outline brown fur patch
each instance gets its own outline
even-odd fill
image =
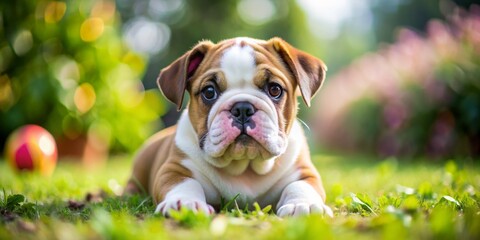
[[[325,203],[326,199],[326,195],[321,178],[318,172],[312,163],[310,159],[310,154],[305,141],[305,145],[300,153],[296,162],[296,167],[300,173],[299,180],[303,180],[312,186],[322,198]]]
[[[192,176],[191,172],[180,164],[180,161],[186,157],[176,146],[174,141],[176,126],[162,130],[153,136],[136,155],[131,179],[127,185],[128,192],[131,193],[145,192],[153,196],[156,202],[159,203],[171,188],[186,178]]]

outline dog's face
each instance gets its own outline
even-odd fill
[[[197,135],[199,148],[207,155],[206,160],[215,167],[236,169],[232,172],[242,173],[250,163],[253,170],[260,174],[267,172],[272,168],[274,159],[286,150],[288,133],[297,113],[297,88],[308,106],[311,98],[320,87],[325,75],[326,67],[320,60],[294,48],[279,38],[264,41],[247,38],[235,38],[215,44],[208,41],[201,42],[188,52],[169,66],[161,71],[158,81],[160,87],[165,96],[181,108],[185,91],[189,91],[190,99],[188,115]]]

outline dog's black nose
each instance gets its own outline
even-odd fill
[[[238,102],[233,105],[233,106],[230,111],[235,120],[242,124],[244,124],[249,121],[251,116],[255,113],[256,110],[252,104],[248,102]]]

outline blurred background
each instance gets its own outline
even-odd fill
[[[49,1],[26,0],[13,3],[0,2],[0,150],[12,131],[25,124],[39,124],[53,134],[57,141],[60,156],[78,156],[88,159],[103,159],[110,153],[132,153],[155,131],[175,123],[178,114],[173,106],[162,97],[155,83],[159,71],[202,39],[218,40],[240,36],[268,39],[274,36],[282,37],[293,45],[324,60],[329,68],[326,82],[309,110],[301,106],[300,117],[309,123],[314,152],[331,151],[357,153],[382,156],[427,156],[434,160],[452,157],[474,157],[480,155],[480,7],[472,1],[431,0],[427,1],[401,0],[383,1],[377,0],[337,1],[317,0],[235,0],[221,1],[193,0],[117,0]]]

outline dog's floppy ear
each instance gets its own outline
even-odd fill
[[[319,59],[295,48],[280,38],[276,37],[269,40],[268,42],[278,54],[285,63],[292,73],[298,84],[304,101],[308,107],[310,105],[310,101],[321,86],[325,78],[327,69],[326,65]]]
[[[192,77],[204,58],[207,52],[214,44],[209,41],[202,41],[195,46],[189,51],[168,66],[161,70],[159,77],[157,79],[157,83],[163,94],[166,98],[177,105],[177,110],[181,109],[188,80]]]

